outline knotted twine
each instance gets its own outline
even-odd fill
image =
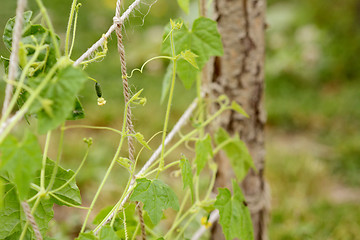
[[[125,101],[125,104],[128,104],[130,97],[130,92],[128,83],[126,65],[125,50],[122,39],[123,39],[122,34],[122,26],[123,24],[120,17],[121,7],[121,0],[118,0],[116,6],[116,13],[113,19],[114,23],[117,24],[116,32],[117,38],[117,46],[120,57],[121,68],[123,88],[123,92]],[[136,202],[136,207],[138,211],[139,219],[141,227],[141,235],[143,240],[146,240],[146,231],[143,216],[142,208],[139,202]],[[131,134],[135,133],[132,121],[132,114],[130,106],[128,106],[127,111],[126,124],[128,133]],[[128,135],[128,145],[129,157],[130,161],[134,164],[135,163],[134,154],[134,150],[133,137]]]
[[[36,222],[35,219],[32,214],[31,211],[29,204],[25,201],[21,202],[22,207],[25,213],[27,220],[30,224],[32,227],[37,240],[41,240],[43,239]]]

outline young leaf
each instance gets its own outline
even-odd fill
[[[235,238],[238,238],[242,240],[253,240],[253,229],[249,210],[246,205],[245,200],[240,187],[236,183],[234,180],[232,184],[234,193],[232,197],[230,191],[226,188],[219,188],[219,193],[216,199],[215,206],[219,211],[220,217],[219,223],[221,224],[226,240],[231,240]]]
[[[193,175],[190,163],[188,159],[184,156],[183,156],[180,161],[181,175],[182,173],[183,188],[185,189],[188,185],[190,189],[193,198],[194,193],[193,184]]]
[[[4,142],[0,146],[0,151],[2,155],[0,165],[0,169],[7,171],[10,175],[11,180],[15,183],[20,199],[23,200],[27,198],[30,188],[30,184],[34,179],[36,171],[40,170],[41,166],[42,154],[41,149],[39,145],[35,136],[29,132],[27,132],[24,137],[24,139],[20,142],[14,137],[10,135],[6,138]]]
[[[189,14],[189,0],[177,0],[178,3],[182,10],[187,14]]]
[[[189,50],[184,50],[186,51],[181,52],[181,55],[185,61],[186,60],[189,63],[194,67],[197,69],[199,69],[197,65],[196,60],[195,60],[198,56]]]
[[[53,103],[51,106],[52,112],[52,116],[47,113],[45,109],[41,109],[37,114],[38,118],[38,129],[39,133],[44,133],[57,127],[66,120],[69,115],[73,109],[74,103],[76,96],[79,92],[87,78],[83,71],[77,68],[71,66],[67,67],[59,71],[58,75],[53,78],[48,85],[42,92],[41,96],[42,98],[51,100]]]
[[[249,116],[241,106],[234,101],[233,100],[231,105],[232,109],[248,118],[249,118]]]
[[[163,214],[162,210],[164,210],[170,207],[175,210],[179,210],[179,203],[176,195],[172,189],[162,181],[157,179],[155,180],[149,180],[145,178],[141,178],[136,180],[137,184],[131,196],[130,201],[140,201],[144,203],[144,208],[147,212],[151,220],[155,225],[160,221]]]
[[[179,30],[175,30],[173,33],[176,52],[175,55],[179,54],[183,51],[189,50],[198,56],[196,63],[197,62],[199,69],[202,69],[205,64],[211,56],[219,56],[223,55],[223,50],[222,46],[221,37],[217,29],[216,22],[208,18],[200,17],[194,21],[192,29],[188,29],[185,25]],[[196,79],[198,71],[187,62],[179,59],[177,68],[178,70],[177,72],[185,87],[189,88]],[[171,51],[170,41],[168,40],[163,42],[162,49],[163,52],[170,55]],[[167,36],[171,28],[167,26],[164,34],[164,38]]]
[[[247,173],[250,168],[254,166],[252,158],[248,151],[248,150],[244,142],[240,140],[239,136],[235,136],[232,140],[223,147],[223,149],[228,157],[233,169],[237,179],[239,182],[243,180]],[[215,135],[215,141],[217,145],[219,145],[226,141],[227,141],[231,138],[224,129],[220,128]]]
[[[213,154],[211,143],[211,139],[209,135],[206,135],[204,138],[196,142],[195,151],[196,149],[196,155],[195,162],[197,166],[197,175],[199,175],[201,171],[205,166],[208,160],[208,157],[211,156],[212,158]]]
[[[104,226],[101,230],[99,234],[99,239],[102,240],[120,240],[120,236],[119,238],[111,226]]]
[[[99,238],[95,236],[92,232],[89,232],[85,233],[80,233],[79,237],[75,239],[78,240],[99,240]]]
[[[141,133],[137,132],[135,135],[135,137],[139,143],[148,149],[151,150],[151,149],[150,147],[144,139],[144,137]]]

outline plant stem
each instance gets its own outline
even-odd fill
[[[56,56],[56,58],[60,58],[61,55],[58,42],[57,40],[53,26],[45,7],[44,6],[42,2],[42,0],[36,0],[37,3],[40,9],[40,11],[44,17],[46,23],[49,28],[51,37],[54,45]]]
[[[66,33],[65,46],[65,56],[68,57],[69,57],[69,48],[70,36],[71,28],[73,21],[73,19],[77,2],[77,0],[73,0],[71,7],[70,14],[68,21]]]
[[[76,33],[77,23],[79,8],[81,5],[81,3],[76,6],[76,8],[75,17],[73,27],[74,25],[73,30],[72,40],[69,53],[69,58],[71,57],[75,41]]]
[[[185,218],[191,213],[195,211],[196,209],[195,205],[193,203],[192,207],[189,208],[180,218],[175,221],[170,229],[166,234],[164,238],[167,239],[172,239],[170,238],[172,233]]]
[[[50,191],[49,193],[55,193],[61,190],[62,189],[67,185],[74,179],[75,179],[75,178],[81,169],[87,158],[89,152],[89,148],[91,147],[88,147],[84,157],[83,158],[81,163],[76,171],[73,176],[69,179],[68,179],[66,183],[65,183],[61,186],[55,189]]]
[[[48,131],[46,136],[46,140],[44,148],[43,156],[42,161],[41,175],[40,180],[40,185],[41,191],[45,190],[45,172],[46,166],[47,154],[50,142],[51,136],[51,131]]]
[[[46,191],[48,191],[52,188],[53,184],[54,184],[58,169],[59,164],[61,159],[63,147],[64,137],[64,131],[63,127],[65,126],[65,123],[62,123],[62,125],[60,129],[61,133],[60,132],[60,137],[58,151],[57,158],[52,174],[48,185],[46,189]]]
[[[170,89],[169,96],[166,113],[163,131],[162,140],[161,158],[159,166],[159,169],[156,177],[157,179],[160,173],[163,169],[164,165],[164,161],[165,143],[165,139],[167,134],[167,130],[169,119],[170,114],[171,106],[173,95],[175,83],[176,73],[176,67],[177,59],[173,59],[173,71],[171,85]],[[171,32],[170,38],[172,53],[172,57],[175,58],[175,49],[173,37],[173,33]]]
[[[181,230],[177,235],[175,239],[176,240],[180,238],[186,229],[189,225],[194,219],[197,215],[198,214],[193,214],[187,221],[181,229]]]
[[[80,128],[90,129],[103,130],[108,130],[116,133],[121,135],[124,134],[120,131],[116,129],[108,127],[96,126],[80,125],[70,125],[72,126],[67,126],[63,128],[64,130]]]
[[[95,204],[106,181],[109,176],[111,171],[119,156],[123,142],[125,137],[127,113],[127,108],[129,107],[130,101],[126,104],[126,105],[124,113],[123,123],[122,130],[122,135],[118,147],[114,156],[100,185],[92,201],[90,206],[83,224],[81,229],[80,233],[83,233],[84,231],[91,212],[92,211]]]

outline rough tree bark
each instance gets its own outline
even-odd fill
[[[224,47],[224,56],[214,58],[212,78],[208,80],[210,96],[215,98],[222,94],[229,96],[230,100],[234,100],[242,106],[249,115],[248,119],[233,111],[228,113],[212,126],[213,131],[220,126],[224,128],[231,134],[239,133],[241,139],[245,142],[254,161],[257,171],[251,170],[241,185],[251,212],[254,230],[254,239],[259,240],[267,240],[266,222],[269,203],[269,191],[264,179],[264,159],[265,155],[264,144],[264,125],[266,118],[263,105],[264,87],[264,64],[265,46],[264,41],[266,0],[215,0],[215,14]],[[219,167],[215,188],[222,187],[231,188],[231,179],[234,175],[226,156],[221,153],[217,156]],[[217,240],[224,239],[220,225],[216,224],[212,230],[212,239]]]

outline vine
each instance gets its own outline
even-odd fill
[[[83,209],[86,213],[77,239],[136,239],[140,230],[142,239],[152,238],[159,239],[184,239],[187,235],[197,240],[219,217],[226,239],[240,238],[244,240],[253,238],[250,214],[238,184],[253,165],[251,158],[244,144],[238,136],[230,136],[221,128],[211,137],[206,131],[207,126],[226,111],[236,111],[248,117],[242,108],[236,102],[230,102],[226,96],[221,96],[217,99],[207,99],[202,88],[201,71],[212,56],[221,56],[223,52],[221,38],[215,22],[209,18],[198,17],[190,27],[183,19],[171,20],[165,28],[162,47],[162,55],[147,60],[142,66],[127,73],[125,53],[122,37],[122,26],[132,11],[139,7],[141,0],[135,0],[121,16],[120,1],[117,1],[113,23],[105,34],[77,60],[71,60],[77,28],[77,20],[81,4],[76,0],[71,3],[63,53],[57,36],[42,0],[35,0],[41,13],[35,18],[44,20],[45,26],[33,23],[31,11],[24,12],[26,1],[19,0],[16,17],[9,20],[4,30],[4,43],[11,53],[10,59],[2,58],[8,77],[4,77],[7,87],[0,124],[0,175],[1,185],[0,196],[4,204],[0,211],[0,223],[7,223],[0,232],[0,239],[53,239],[48,236],[48,225],[53,216],[53,204]],[[66,125],[66,120],[74,120],[84,117],[83,109],[78,97],[84,84],[89,80],[94,82],[99,105],[105,104],[100,85],[97,81],[86,74],[84,67],[106,57],[108,40],[112,31],[116,31],[125,103],[121,129],[104,126]],[[76,171],[66,170],[61,166],[65,130],[92,129],[116,133],[119,139],[116,150],[89,206],[82,206],[80,191],[76,184],[76,178],[83,170],[93,142],[91,138],[83,140],[87,149]],[[163,93],[167,98],[163,130],[148,140],[133,127],[131,107],[144,106],[146,102],[141,90],[131,96],[127,80],[136,72],[142,73],[147,63],[160,59],[169,60],[168,73],[165,77]],[[112,207],[101,211],[96,218],[96,227],[89,224],[97,202],[117,163],[128,170],[128,179],[123,191]],[[212,194],[216,176],[217,166],[212,157],[220,151],[224,151],[233,165],[236,177],[233,183],[233,194],[227,189],[220,189],[216,198]],[[170,131],[169,121],[173,106],[176,102],[174,95],[177,78],[189,89],[196,81],[197,96]],[[172,188],[160,176],[171,169],[181,176],[184,194],[181,202]],[[158,134],[161,134],[161,143],[144,165],[140,168],[138,161],[144,148],[151,150],[149,143]],[[21,125],[24,117],[33,119],[38,123],[35,130],[29,128],[20,140],[13,135],[14,127]],[[160,230],[154,227],[161,222],[165,210],[170,208],[177,212],[169,229]],[[194,153],[187,156],[181,155],[174,159],[169,157],[177,148],[194,145]],[[47,155],[53,146],[53,132],[56,128],[60,130],[55,162]],[[206,107],[207,102],[216,102],[220,109],[213,114],[207,114]],[[177,0],[184,12],[189,12],[189,0]],[[46,133],[44,148],[40,148],[36,137]],[[188,232],[193,222],[201,226],[195,233]],[[199,0],[201,15],[205,15],[205,1]],[[123,158],[123,147],[128,142],[128,156]],[[134,146],[135,140],[142,146],[137,152]],[[201,189],[203,175],[206,182],[206,189]],[[189,126],[184,134],[179,132],[185,125]]]

